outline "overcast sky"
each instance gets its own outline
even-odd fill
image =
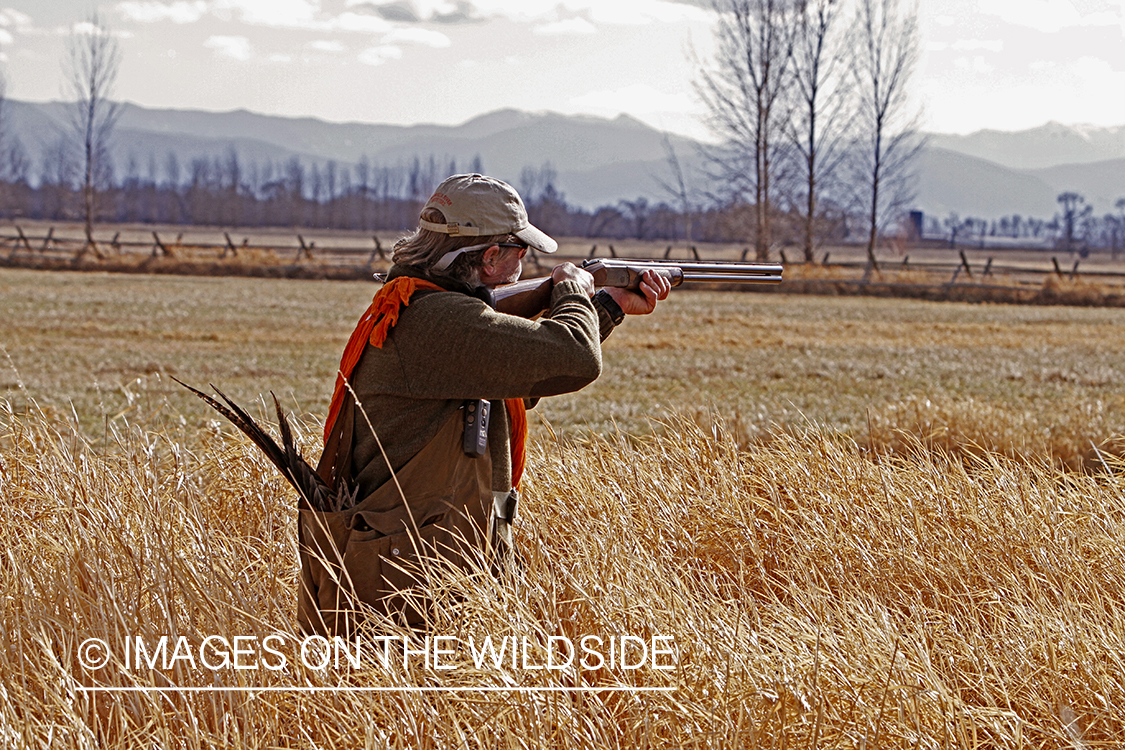
[[[115,97],[147,106],[216,110],[247,109],[261,113],[402,124],[421,122],[453,124],[501,107],[614,116],[624,111],[660,128],[701,135],[700,108],[691,86],[697,71],[692,55],[708,58],[713,20],[706,0],[113,0],[0,0],[0,56],[12,98],[40,101],[63,98],[61,62],[68,36],[94,9],[119,37],[123,56]],[[918,7],[923,53],[913,84],[927,130],[964,133],[983,128],[1021,129],[1051,121],[1125,126],[1125,0],[921,0]]]

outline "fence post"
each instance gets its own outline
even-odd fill
[[[993,262],[993,257],[990,256],[987,260],[986,264],[983,271],[983,276],[988,276],[992,275],[991,267]]]
[[[696,261],[700,261],[701,259],[697,250],[696,246],[692,245],[690,248],[693,254]]]
[[[302,236],[298,233],[297,237],[300,243],[300,247],[295,258],[295,262],[300,260],[303,253],[309,260],[313,260],[312,250],[315,246],[315,242],[310,242],[307,246]]]
[[[1076,260],[1073,266],[1070,276],[1071,280],[1075,280],[1077,277],[1078,269],[1080,260]]]
[[[40,252],[45,253],[50,247],[53,238],[54,228],[52,225],[49,229],[42,246]]]
[[[595,243],[591,248],[588,255],[588,258],[593,258],[597,250],[597,246]]]
[[[972,274],[970,266],[966,256],[963,250],[959,251],[962,264],[968,277],[972,279]]]
[[[156,257],[159,251],[160,254],[166,257],[175,257],[171,251],[160,239],[156,231],[152,231],[152,235],[154,239],[154,244],[151,257]]]
[[[1060,267],[1058,262],[1057,257],[1052,256],[1051,260],[1056,274],[1061,278],[1063,274]]]
[[[225,258],[229,252],[234,257],[238,256],[237,250],[228,232],[224,232],[224,236],[226,243],[226,245],[219,259]]]
[[[829,260],[830,254],[831,253],[826,251],[822,259],[821,264],[822,265],[827,265]]]
[[[664,254],[663,259],[669,259],[672,251],[673,247],[672,245],[668,245]]]
[[[23,231],[22,228],[17,225],[16,228],[20,239],[29,252],[34,252],[27,237],[26,236]]]
[[[121,246],[119,240],[121,232],[117,231],[114,236],[110,243],[110,244],[113,249],[115,254],[120,255],[121,253]]]
[[[614,247],[611,243],[608,246],[612,258],[616,258],[618,257]]]
[[[76,260],[81,258],[88,250],[93,252],[95,256],[98,260],[105,260],[106,256],[99,249],[92,235],[92,232],[88,227],[85,231],[86,239],[86,243],[78,252],[75,257]]]

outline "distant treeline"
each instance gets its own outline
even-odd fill
[[[97,222],[199,225],[234,227],[280,226],[358,230],[407,231],[415,227],[420,208],[435,186],[450,173],[484,170],[479,156],[462,165],[454,159],[418,158],[409,163],[382,167],[365,158],[352,165],[327,162],[307,164],[295,157],[283,163],[246,163],[233,148],[220,157],[198,158],[182,165],[173,151],[160,160],[150,156],[142,170],[138,159],[130,157],[121,177],[112,166],[105,166],[99,176],[95,205]],[[687,213],[667,202],[638,197],[589,210],[569,204],[557,185],[557,173],[550,164],[524,168],[516,185],[527,204],[531,221],[556,236],[689,242],[750,242],[755,211],[753,204],[737,201],[715,202]],[[1060,212],[1048,220],[1014,215],[992,220],[950,214],[946,217],[926,216],[920,228],[924,237],[946,236],[952,246],[984,245],[996,237],[1073,250],[1125,248],[1125,198],[1117,202],[1118,213],[1096,216],[1080,194],[1059,195]],[[32,162],[18,142],[10,145],[0,165],[0,217],[67,221],[83,219],[84,204],[77,166],[61,143],[42,157],[38,176],[32,180]],[[821,203],[818,226],[821,244],[856,239],[863,220],[828,200]],[[781,247],[799,245],[803,218],[797,202],[778,202],[772,207],[774,244]]]
[[[451,173],[485,170],[479,157],[464,163],[433,157],[390,166],[378,165],[365,157],[352,166],[334,162],[306,163],[295,157],[283,163],[244,162],[233,148],[221,156],[194,159],[184,165],[172,151],[160,160],[151,155],[143,164],[133,156],[121,171],[105,162],[96,183],[95,221],[236,227],[277,226],[363,230],[409,230],[415,227],[421,206],[438,183]],[[516,185],[527,204],[532,223],[557,236],[620,238],[678,241],[744,241],[754,207],[738,202],[691,211],[690,216],[666,203],[640,197],[590,209],[571,205],[557,186],[557,173],[550,164],[524,168]],[[7,219],[82,220],[84,210],[82,185],[77,162],[68,158],[63,144],[43,155],[38,175],[32,179],[32,161],[13,143],[0,170],[0,216]],[[844,237],[847,227],[845,215],[828,207],[826,239]],[[786,227],[786,212],[777,212],[780,227]],[[792,221],[794,238],[800,219],[795,213]]]

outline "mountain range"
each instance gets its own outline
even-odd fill
[[[398,125],[328,122],[314,118],[290,118],[257,114],[242,110],[218,113],[192,110],[154,109],[123,103],[114,133],[112,153],[119,178],[128,173],[165,179],[169,152],[185,172],[193,159],[222,157],[234,148],[243,164],[272,162],[277,166],[295,157],[307,164],[355,164],[364,157],[374,166],[408,165],[416,158],[465,169],[476,160],[489,173],[518,185],[522,169],[550,164],[556,172],[556,186],[570,203],[588,208],[644,197],[653,202],[671,200],[661,183],[672,181],[667,156],[670,145],[688,173],[700,169],[699,144],[689,138],[663,133],[626,114],[613,119],[505,109],[484,114],[459,125]],[[917,209],[941,217],[951,212],[990,219],[1013,213],[1046,218],[1057,212],[1056,196],[1065,190],[1082,193],[1098,215],[1112,211],[1117,200],[1125,194],[1125,126],[1112,128],[1051,124],[1016,132],[984,130],[967,135],[929,134],[919,162]],[[33,182],[45,168],[51,150],[68,131],[68,105],[59,102],[39,103],[4,101],[4,134],[17,136],[31,158]]]

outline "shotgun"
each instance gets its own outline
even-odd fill
[[[734,284],[776,284],[782,281],[783,266],[779,264],[766,264],[712,261],[688,261],[680,262],[622,258],[618,259],[586,259],[581,266],[593,275],[595,287],[616,287],[637,290],[644,271],[651,270],[668,279],[673,288],[687,282]],[[549,308],[553,281],[549,276],[545,278],[533,278],[497,287],[492,291],[497,311],[532,318]]]

